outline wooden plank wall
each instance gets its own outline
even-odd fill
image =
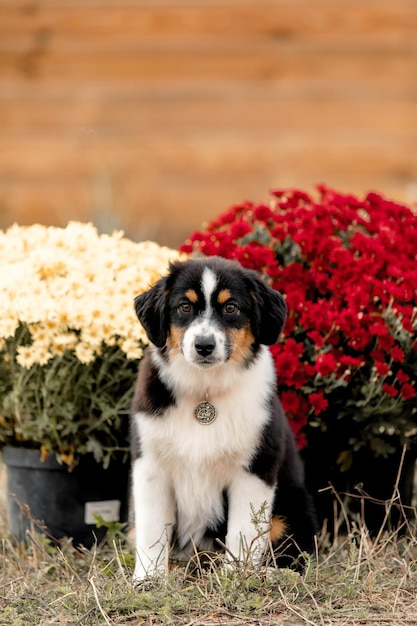
[[[391,197],[411,203],[417,200],[417,0],[12,0],[0,0],[0,229],[14,221],[64,225],[69,219],[92,220],[103,229],[121,227],[133,239],[151,238],[174,247],[203,222],[243,199],[265,200],[270,188],[294,186],[310,190],[320,181],[355,194],[376,188]]]

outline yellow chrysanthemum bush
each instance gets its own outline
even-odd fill
[[[167,271],[169,263],[179,257],[178,252],[151,242],[136,243],[125,238],[121,232],[100,236],[93,225],[73,222],[65,228],[46,227],[38,225],[23,227],[15,225],[6,231],[0,231],[0,446],[17,445],[40,449],[43,456],[55,454],[59,460],[73,466],[80,456],[90,452],[106,466],[115,451],[128,451],[128,415],[138,364],[148,340],[134,313],[133,297],[145,290]]]

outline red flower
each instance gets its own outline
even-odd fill
[[[375,349],[370,352],[370,358],[376,361],[382,362],[385,360],[386,356],[386,355],[383,350],[379,349]]]
[[[391,350],[391,355],[394,360],[395,361],[399,362],[403,362],[405,357],[404,351],[400,348],[398,346],[394,346]]]
[[[416,355],[417,349],[415,312],[417,305],[416,285],[417,281],[417,217],[408,207],[386,200],[380,194],[372,193],[361,199],[331,190],[322,185],[317,198],[298,190],[275,190],[270,206],[246,202],[234,206],[214,220],[202,231],[191,236],[181,249],[209,255],[219,255],[239,260],[242,265],[260,271],[272,286],[284,294],[289,309],[283,340],[271,349],[276,367],[281,398],[299,441],[318,420],[306,421],[308,413],[318,415],[322,424],[349,412],[365,423],[361,433],[369,441],[380,432],[378,418],[370,408],[384,403],[396,429],[407,437],[408,427],[402,417],[404,403],[415,408],[415,390],[409,381],[417,378]],[[386,379],[382,387],[374,382],[375,372]],[[384,433],[387,418],[381,418]],[[355,441],[349,433],[349,446]]]
[[[397,378],[400,383],[405,383],[409,382],[410,378],[408,375],[401,370],[398,370],[398,371],[396,375]]]
[[[328,402],[324,397],[322,393],[311,393],[308,397],[310,404],[314,410],[314,414],[317,415],[323,411],[328,407]]]
[[[398,391],[395,387],[387,383],[384,383],[382,386],[382,390],[388,395],[394,398],[395,397],[397,396],[399,392]]]
[[[232,223],[230,229],[230,234],[233,240],[234,239],[238,239],[244,236],[250,232],[251,232],[251,226],[246,222],[242,220]]]
[[[375,364],[376,370],[380,377],[381,376],[385,376],[389,373],[390,369],[388,365],[386,363],[376,362]]]
[[[347,355],[341,355],[339,358],[340,363],[345,366],[350,367],[359,367],[364,364],[363,360],[359,359],[361,358],[354,357]]]
[[[308,338],[312,340],[317,348],[321,348],[324,344],[324,339],[322,335],[318,332],[314,330],[313,331],[309,331],[307,334]]]
[[[254,208],[254,216],[255,220],[258,220],[262,222],[268,222],[268,221],[273,219],[273,213],[269,206],[260,205]]]
[[[256,242],[251,242],[245,246],[239,246],[235,248],[234,257],[243,265],[248,268],[255,269],[259,269],[267,266],[275,262],[275,257],[273,251],[269,248],[263,246]]]
[[[405,401],[412,398],[415,397],[416,393],[414,387],[410,384],[407,383],[402,385],[401,390],[401,395]]]
[[[328,376],[336,371],[337,366],[337,362],[332,353],[328,353],[326,354],[322,354],[317,357],[316,362],[316,368],[317,372],[321,374],[324,377]]]

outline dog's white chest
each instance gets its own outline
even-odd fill
[[[257,454],[264,428],[271,418],[269,403],[274,384],[274,372],[269,352],[265,349],[261,353],[255,365],[247,370],[224,366],[202,374],[191,367],[188,377],[178,377],[171,386],[176,389],[175,402],[165,410],[162,415],[136,414],[142,457],[138,462],[146,465],[148,475],[153,482],[152,475],[162,478],[173,497],[180,547],[192,540],[197,544],[208,527],[214,527],[223,519],[224,493],[229,493],[231,486],[240,480],[245,481],[252,461]],[[217,413],[216,419],[210,424],[201,424],[194,415],[197,405],[205,400],[206,392],[208,401],[214,406]]]
[[[171,407],[160,417],[152,417],[145,415],[138,415],[143,451],[155,455],[163,466],[168,466],[180,464],[191,471],[203,464],[212,464],[218,462],[247,465],[256,450],[263,426],[268,418],[267,411],[260,406],[258,401],[248,398],[240,398],[236,393],[227,397],[212,402],[217,414],[216,419],[208,424],[200,423],[195,416],[195,410],[198,403],[187,398],[181,399],[176,405]]]
[[[197,466],[181,461],[176,463],[172,468],[171,477],[177,512],[177,528],[179,545],[182,549],[192,539],[197,546],[208,527],[215,527],[224,517],[224,500],[223,495],[234,473],[233,463],[226,459],[215,463],[204,462]]]
[[[170,408],[160,417],[152,417],[142,414],[135,416],[139,421],[143,453],[155,466],[155,470],[164,474],[172,489],[176,504],[179,539],[180,545],[184,545],[192,538],[197,544],[208,526],[215,524],[223,518],[223,495],[238,472],[248,467],[257,449],[263,426],[268,418],[267,410],[260,408],[259,397],[240,397],[238,393],[233,393],[216,401],[217,419],[209,425],[200,424],[194,417],[195,402],[185,398]]]

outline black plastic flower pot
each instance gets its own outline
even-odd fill
[[[128,499],[129,463],[123,463],[121,459],[113,461],[106,470],[89,455],[82,457],[78,465],[71,471],[64,465],[60,465],[52,456],[42,462],[39,450],[32,450],[21,448],[6,447],[3,451],[3,461],[7,467],[8,509],[9,523],[11,535],[20,541],[24,541],[28,530],[33,527],[54,541],[70,536],[75,546],[83,545],[88,548],[105,538],[107,528],[103,526],[97,529],[97,515],[107,522],[126,522],[128,515]]]

